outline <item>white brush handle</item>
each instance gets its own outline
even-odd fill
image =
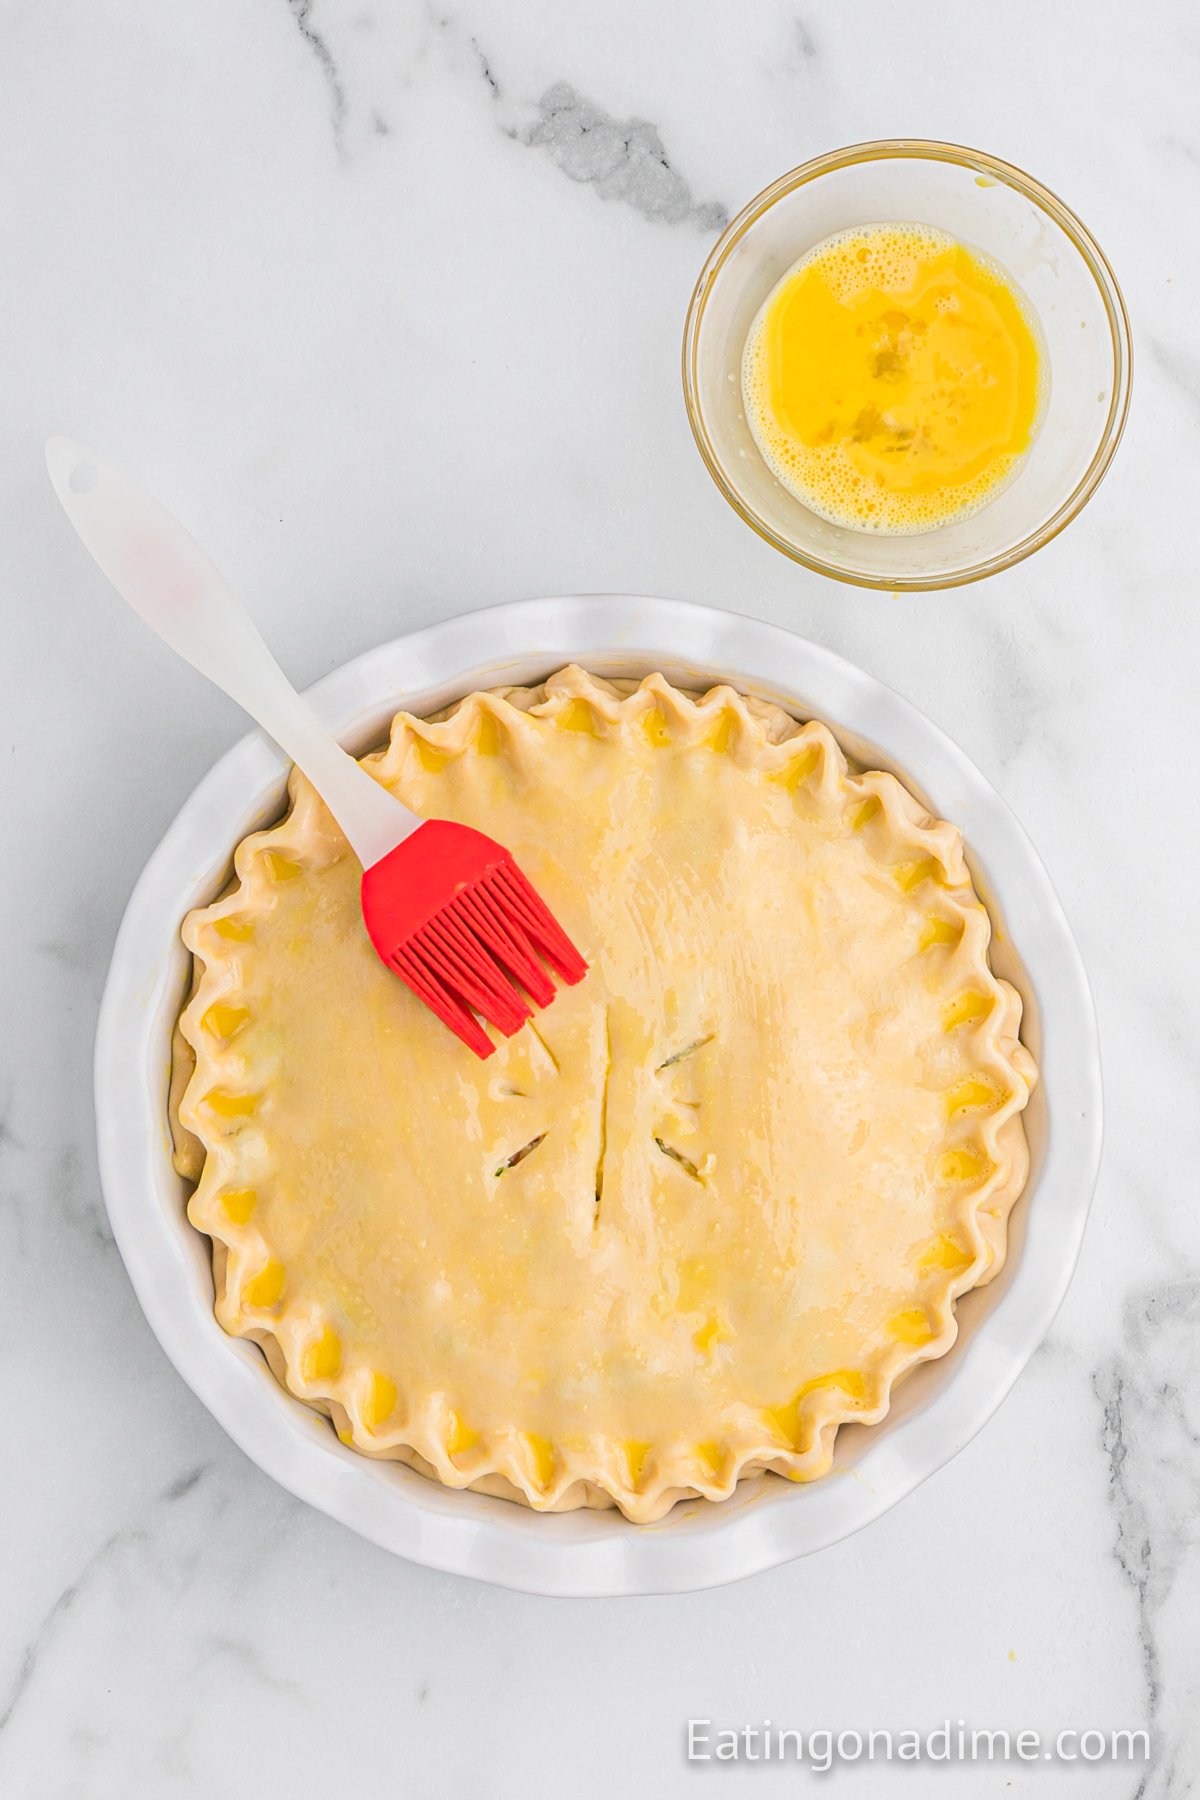
[[[360,768],[318,721],[307,701],[292,687],[264,642],[248,612],[189,533],[158,502],[84,446],[64,437],[53,437],[45,445],[46,462],[56,494],[84,545],[121,596],[171,648],[241,705],[306,774],[328,806],[364,867],[376,862],[422,822]]]

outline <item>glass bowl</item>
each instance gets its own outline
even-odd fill
[[[683,345],[683,381],[688,417],[709,472],[734,508],[767,542],[808,567],[841,581],[900,591],[939,589],[967,583],[1010,567],[1053,538],[1081,510],[1104,476],[1121,436],[1129,405],[1132,357],[1128,316],[1113,271],[1090,233],[1053,193],[1012,165],[968,147],[923,140],[882,140],[830,152],[782,176],[747,205],[724,232],[702,270],[689,306]],[[806,251],[836,231],[882,221],[918,222],[937,227],[1005,267],[1039,315],[1048,367],[1048,393],[1036,437],[1016,478],[978,512],[918,535],[886,536],[853,531],[817,516],[779,482],[761,455],[744,414],[741,378],[742,353],[751,324],[774,285]]]

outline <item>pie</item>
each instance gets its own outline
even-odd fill
[[[654,1521],[684,1497],[726,1498],[740,1478],[766,1470],[802,1483],[829,1471],[839,1425],[881,1421],[897,1379],[954,1343],[956,1299],[997,1274],[1029,1164],[1022,1115],[1037,1071],[1020,1039],[1021,998],[990,970],[991,920],[971,881],[957,829],[930,816],[896,777],[851,764],[828,729],[724,686],[689,695],[661,677],[606,682],[570,666],[538,686],[474,693],[434,721],[398,714],[387,745],[363,765],[419,813],[471,822],[509,847],[589,962],[590,974],[482,1062],[377,960],[360,921],[357,860],[306,779],[293,770],[288,816],[238,845],[230,886],[183,924],[195,977],[178,1025],[171,1105],[179,1171],[194,1183],[187,1214],[212,1241],[216,1317],[227,1332],[259,1343],[275,1376],[360,1452],[545,1510],[617,1505],[631,1521]]]

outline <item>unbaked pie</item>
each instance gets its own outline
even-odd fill
[[[474,823],[508,846],[590,962],[590,974],[483,1063],[378,962],[360,923],[357,861],[306,779],[293,771],[289,816],[239,844],[231,886],[183,925],[195,979],[178,1027],[172,1101],[178,1167],[194,1184],[188,1217],[212,1239],[217,1318],[229,1333],[255,1340],[290,1393],[330,1415],[341,1440],[369,1456],[399,1459],[440,1480],[552,1509],[616,1504],[633,1521],[655,1520],[685,1496],[728,1497],[739,1478],[765,1469],[804,1482],[828,1472],[839,1425],[880,1421],[898,1377],[953,1344],[956,1298],[996,1275],[1028,1163],[1022,1116],[1036,1072],[1019,1038],[1021,999],[989,966],[990,926],[953,825],[932,819],[893,775],[853,768],[827,728],[723,687],[691,697],[655,674],[640,683],[602,681],[569,667],[536,688],[475,693],[435,722],[398,715],[387,747],[364,765],[416,811]]]

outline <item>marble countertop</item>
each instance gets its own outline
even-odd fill
[[[1200,1215],[1193,1148],[1197,1063],[1195,698],[1200,649],[1192,518],[1200,476],[1200,367],[1191,305],[1200,286],[1199,16],[1185,4],[927,4],[591,0],[412,0],[11,0],[0,8],[4,295],[2,763],[6,858],[0,1146],[0,1370],[9,1404],[0,1475],[0,1791],[6,1800],[483,1793],[676,1794],[714,1771],[684,1763],[685,1720],[843,1726],[1150,1727],[1149,1765],[959,1767],[938,1792],[1167,1800],[1200,1782]],[[1107,1065],[1106,1162],[1078,1275],[1052,1335],[994,1422],[953,1464],[867,1532],[820,1556],[710,1595],[601,1603],[537,1601],[403,1564],[293,1501],[245,1460],[179,1381],[145,1325],[110,1237],[95,1174],[88,1060],[106,959],[133,878],[191,786],[244,727],[238,711],[153,644],[85,562],[49,495],[40,442],[57,429],[94,442],[142,473],[211,547],[303,682],[401,629],[500,599],[555,591],[659,591],[766,617],[831,646],[896,686],[963,744],[1023,818],[1058,884],[1095,984]],[[1066,534],[1016,571],[970,590],[901,601],[823,583],[760,544],[722,503],[693,450],[679,395],[678,336],[695,273],[724,218],[777,173],[831,145],[903,131],[979,144],[1030,168],[1077,208],[1114,260],[1134,319],[1138,361],[1131,429],[1100,495]],[[838,1795],[928,1791],[917,1768],[841,1768]],[[724,1788],[741,1793],[772,1774],[729,1765]]]

